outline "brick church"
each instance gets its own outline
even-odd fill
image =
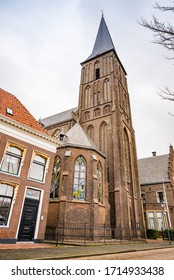
[[[111,233],[112,237],[116,237],[116,230],[120,229],[123,238],[133,234],[137,237],[142,237],[142,233],[144,229],[143,215],[138,172],[135,137],[134,130],[132,124],[131,112],[129,96],[127,85],[126,72],[118,56],[111,37],[103,15],[102,16],[92,52],[81,64],[81,75],[78,107],[66,111],[43,119],[42,118],[41,122],[47,130],[50,135],[59,139],[60,145],[57,149],[52,177],[49,208],[48,215],[47,230],[51,230],[56,233],[62,226],[74,228],[76,227],[81,228],[84,224],[91,229],[91,237],[95,237],[95,228],[105,227],[112,228]]]

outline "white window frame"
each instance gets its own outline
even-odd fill
[[[40,183],[45,183],[46,174],[47,174],[49,166],[50,158],[49,156],[37,151],[33,151],[32,157],[31,159],[29,171],[28,176],[28,180],[34,181]],[[40,180],[30,177],[31,169],[32,171],[32,166],[34,159],[37,156],[39,156],[45,159],[46,161],[44,171],[43,178],[44,179]]]
[[[13,196],[12,199],[9,213],[8,218],[7,224],[5,225],[0,225],[0,228],[9,228],[9,226],[11,218],[13,207],[14,203],[15,205],[16,196],[18,191],[19,185],[10,183],[11,182],[4,181],[0,181],[0,184],[3,184],[8,185],[14,188],[13,192]]]
[[[148,221],[149,229],[155,229],[155,221],[154,212],[148,212]],[[153,221],[153,227],[150,226],[152,225],[151,221]],[[150,215],[151,213],[153,217],[150,217]]]
[[[5,148],[3,156],[1,161],[0,168],[0,172],[7,174],[11,176],[20,177],[21,170],[24,162],[26,151],[27,149],[24,147],[18,144],[8,141]],[[8,149],[9,147],[13,147],[18,149],[21,150],[22,155],[21,156],[20,165],[19,163],[18,173],[16,174],[11,173],[13,172],[9,172],[7,171],[1,170],[1,168],[3,164],[4,159],[7,154],[8,152],[9,154]]]
[[[159,194],[159,193],[163,193],[163,203],[165,203],[165,197],[164,190],[158,190],[160,191],[156,191],[156,195],[157,203],[162,203],[162,201],[160,201]]]

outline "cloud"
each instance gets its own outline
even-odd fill
[[[45,117],[78,105],[78,100],[81,68],[80,63],[88,57],[92,50],[100,21],[102,9],[117,52],[128,74],[128,86],[130,94],[133,121],[137,142],[138,157],[150,155],[152,150],[157,150],[157,153],[168,153],[169,143],[173,144],[173,133],[171,128],[173,124],[173,118],[169,116],[168,112],[174,113],[173,104],[161,101],[156,91],[165,84],[174,89],[173,72],[172,62],[164,58],[165,50],[151,43],[152,34],[136,23],[141,17],[150,18],[154,10],[152,6],[155,1],[121,1],[110,0],[104,1],[64,0],[29,0],[11,0],[4,1],[0,0],[0,7],[0,87],[16,95],[36,118]]]

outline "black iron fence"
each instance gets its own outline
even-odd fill
[[[69,227],[63,224],[57,228],[53,227],[47,227],[45,237],[45,241],[48,241],[53,242],[57,244],[63,244],[70,243],[82,245],[86,246],[87,245],[97,243],[103,243],[103,244],[115,242],[119,242],[134,241],[132,242],[140,241],[144,241],[146,238],[146,230],[137,228],[133,229],[122,228],[111,228],[104,225],[101,227],[90,227],[85,224],[79,227],[75,226]]]

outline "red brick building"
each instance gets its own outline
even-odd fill
[[[108,192],[109,204],[105,203],[105,210],[104,217],[108,217],[108,210],[111,218],[103,219],[102,223],[108,221],[113,229],[119,229],[121,233],[120,237],[128,238],[131,235],[139,236],[140,232],[139,229],[144,230],[143,215],[139,182],[136,150],[134,130],[132,125],[131,110],[127,85],[126,72],[118,56],[105,21],[104,17],[102,16],[94,47],[91,55],[82,63],[79,99],[78,107],[49,117],[42,120],[42,122],[51,136],[59,137],[64,133],[68,133],[77,122],[95,145],[98,156],[95,157],[101,158],[103,154],[106,159],[106,167],[103,169],[104,175],[107,171],[108,189],[106,183],[103,187],[103,194]],[[84,217],[81,221],[89,224],[93,224],[92,217],[90,222],[85,213],[81,208],[82,203],[90,209],[98,203],[94,188],[93,194],[90,198],[91,186],[96,184],[93,175],[96,174],[96,168],[91,158],[91,150],[79,150],[78,146],[74,144],[71,156],[65,156],[65,148],[62,147],[57,150],[57,156],[60,154],[62,164],[60,168],[61,174],[66,171],[65,175],[57,184],[60,190],[64,188],[64,179],[69,183],[65,185],[69,189],[64,197],[68,208],[59,209],[61,202],[58,200],[62,197],[51,197],[48,224],[52,223],[50,219],[55,221],[54,226],[58,228],[58,216],[61,216],[65,223],[71,225],[72,221],[69,217],[66,211],[71,211],[70,205],[73,205],[73,211],[77,221],[79,221],[82,213]],[[86,174],[88,180],[83,196],[74,196],[75,181],[73,181],[73,171],[76,167],[76,159],[84,153],[85,162],[95,169],[87,169]],[[104,158],[100,159],[102,166],[104,163]],[[102,208],[98,206],[96,213]],[[64,152],[65,160],[63,157]],[[110,206],[107,210],[108,205]]]
[[[173,148],[170,144],[169,153],[164,155],[158,155],[154,152],[152,157],[144,158],[138,160],[139,168],[139,174],[140,178],[141,192],[143,203],[144,213],[146,224],[147,229],[154,229],[161,230],[167,228],[174,228],[174,152]]]
[[[84,224],[88,230],[90,227],[90,238],[93,238],[99,235],[98,228],[105,225],[106,227],[110,227],[110,209],[108,197],[108,186],[106,160],[105,156],[100,152],[78,123],[77,123],[64,135],[62,135],[62,145],[57,150],[53,172],[53,176],[48,214],[47,233],[60,233],[63,226],[68,228],[64,234],[68,234],[71,239],[76,237],[82,235],[83,228]],[[97,227],[97,233],[94,232]]]
[[[0,154],[0,243],[14,243],[18,241],[26,241],[43,242],[47,218],[47,213],[49,200],[50,186],[54,157],[58,143],[54,138],[50,137],[45,129],[34,118],[15,96],[1,89],[0,90],[0,141],[1,145]]]

